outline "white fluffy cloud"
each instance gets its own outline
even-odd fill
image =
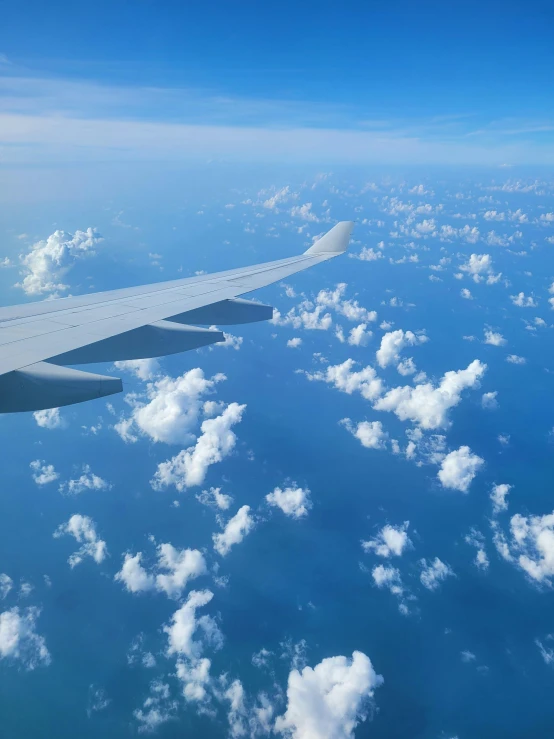
[[[483,394],[481,401],[482,407],[488,410],[495,410],[498,406],[497,396],[498,394],[496,390],[492,392],[488,392]]]
[[[529,307],[537,307],[537,303],[532,296],[526,296],[523,291],[515,295],[510,296],[512,302],[515,306],[524,308]]]
[[[134,593],[155,590],[164,592],[171,598],[177,598],[181,596],[189,581],[207,572],[206,562],[201,552],[195,549],[177,549],[168,543],[163,543],[157,547],[157,574],[150,573],[141,565],[142,553],[138,551],[137,555],[126,554],[122,568],[115,576],[115,580],[122,582],[127,590]]]
[[[43,428],[52,429],[60,428],[61,429],[66,427],[67,423],[60,414],[60,408],[53,408],[34,412],[33,416],[38,426]]]
[[[507,510],[508,504],[506,499],[512,486],[508,484],[494,484],[491,491],[490,496],[493,506],[494,513],[498,513]]]
[[[398,361],[402,350],[407,346],[414,346],[428,341],[428,337],[422,334],[417,335],[410,331],[405,331],[400,329],[386,333],[382,338],[380,347],[376,353],[376,358],[380,367],[384,368]]]
[[[442,460],[440,469],[437,475],[443,487],[452,489],[467,493],[470,485],[477,473],[484,463],[483,459],[472,453],[468,446],[461,446],[460,448],[447,454]]]
[[[371,422],[365,421],[355,424],[348,418],[344,418],[340,422],[354,437],[358,439],[364,448],[377,449],[385,449],[388,437],[388,433],[384,431],[381,421],[375,421]]]
[[[82,473],[79,478],[69,480],[60,484],[59,489],[60,492],[72,495],[77,495],[89,490],[93,490],[97,491],[110,489],[111,485],[106,481],[92,472],[90,465],[85,464],[82,469]]]
[[[310,498],[310,490],[306,488],[296,487],[287,487],[283,489],[276,487],[273,491],[266,496],[266,500],[270,506],[277,507],[288,516],[297,519],[306,516],[312,505]]]
[[[292,670],[288,679],[286,712],[275,720],[275,731],[295,739],[352,739],[356,726],[367,717],[368,703],[373,696],[376,688],[383,684],[383,678],[376,673],[369,658],[363,653],[354,651],[351,660],[343,656],[338,656],[325,659],[313,668],[306,666],[302,671]]]
[[[220,462],[231,453],[235,446],[236,436],[232,429],[234,425],[240,422],[246,406],[235,403],[230,403],[220,416],[205,419],[201,426],[201,434],[198,438],[195,445],[183,450],[171,459],[159,464],[154,478],[151,483],[154,489],[161,489],[173,484],[180,491],[203,483],[208,469],[213,464]]]
[[[71,555],[68,560],[69,563],[72,568],[81,563],[86,556],[92,557],[96,563],[100,564],[105,558],[107,554],[107,547],[106,542],[98,538],[94,521],[90,517],[77,514],[70,517],[67,523],[60,525],[53,534],[54,538],[59,538],[64,535],[68,534],[74,537],[78,543],[82,544],[79,550]]]
[[[168,646],[166,652],[168,656],[175,654],[192,658],[200,657],[203,647],[202,639],[193,639],[198,629],[204,632],[204,637],[215,645],[220,644],[222,638],[216,623],[212,617],[204,616],[197,619],[196,614],[197,609],[206,605],[213,599],[213,593],[207,589],[202,591],[191,591],[183,604],[172,616],[170,624],[163,627],[164,632],[168,635]]]
[[[461,270],[471,276],[476,283],[481,282],[486,278],[487,284],[493,284],[499,281],[501,277],[501,273],[495,275],[492,266],[492,257],[488,254],[471,254],[470,258],[467,263],[462,264],[460,267]]]
[[[493,331],[489,329],[485,329],[484,334],[484,343],[490,345],[499,347],[500,346],[504,346],[507,342],[505,338],[499,333]]]
[[[420,581],[428,590],[435,590],[439,587],[440,583],[450,576],[454,576],[454,573],[448,564],[444,563],[436,556],[432,562],[428,564],[426,559],[421,559],[420,564],[422,568],[420,575]]]
[[[517,514],[510,519],[510,532],[508,538],[501,532],[497,524],[493,523],[494,541],[499,553],[508,561],[514,562],[533,580],[539,583],[546,583],[551,584],[554,577],[554,511],[553,513],[541,516],[524,516]]]
[[[46,645],[45,639],[36,632],[36,622],[40,614],[40,610],[33,607],[21,610],[17,606],[0,614],[0,659],[4,659],[21,662],[26,669],[32,670],[39,666],[46,666],[50,664],[51,657]]]
[[[377,319],[377,313],[369,310],[359,304],[357,300],[344,298],[347,287],[346,283],[340,283],[332,290],[321,290],[313,300],[304,300],[297,306],[289,310],[286,315],[282,316],[279,311],[275,311],[272,322],[277,325],[290,325],[297,329],[303,328],[310,330],[328,330],[334,324],[330,311],[334,311],[349,320],[367,324]]]
[[[35,483],[40,486],[48,484],[58,479],[59,475],[56,471],[53,465],[49,464],[47,465],[45,461],[36,459],[29,464],[32,471],[32,477]]]
[[[480,379],[485,372],[487,366],[478,360],[475,360],[464,370],[446,372],[436,388],[429,382],[413,386],[396,387],[390,390],[375,402],[373,407],[377,410],[394,412],[401,421],[409,420],[428,430],[449,427],[448,411],[461,401],[461,394],[464,389],[478,387]]]
[[[295,337],[287,341],[287,347],[290,348],[299,348],[302,344],[302,339],[299,337]]]
[[[393,556],[401,556],[405,549],[411,546],[411,541],[407,533],[409,522],[405,521],[402,526],[395,527],[389,524],[385,525],[375,537],[367,541],[362,541],[362,546],[365,552],[369,552],[373,551],[379,556],[387,558]]]
[[[149,358],[145,359],[117,361],[113,364],[118,370],[130,372],[142,381],[147,381],[152,380],[160,374],[160,365],[158,359],[154,358]]]
[[[63,283],[63,279],[78,259],[94,253],[94,248],[102,239],[95,229],[89,228],[85,231],[77,231],[73,234],[58,230],[53,233],[45,240],[39,241],[32,245],[28,253],[20,256],[22,281],[15,286],[22,288],[27,295],[37,295],[59,291],[66,291],[70,286]]]
[[[378,378],[374,369],[369,365],[358,371],[354,371],[353,368],[356,363],[350,358],[341,364],[337,365],[329,366],[323,371],[319,371],[312,373],[305,373],[307,378],[312,381],[322,381],[332,385],[337,389],[348,394],[359,392],[367,400],[373,400],[381,394],[383,389],[382,381]]]
[[[226,379],[224,375],[219,373],[210,378],[206,378],[201,368],[194,368],[176,378],[165,376],[159,377],[148,383],[146,391],[147,403],[135,396],[127,396],[127,400],[132,404],[133,408],[131,416],[121,421],[113,427],[127,443],[136,441],[139,435],[146,435],[154,441],[172,444],[187,444],[194,440],[194,431],[202,412],[202,396],[214,391],[216,384]]]
[[[227,555],[232,546],[242,542],[244,538],[252,529],[255,523],[254,519],[250,514],[250,506],[244,505],[238,511],[226,524],[222,532],[213,535],[214,548],[222,556]]]
[[[204,490],[195,496],[198,501],[204,505],[222,510],[227,510],[233,501],[232,496],[221,492],[221,488],[213,488],[213,487],[208,490]]]
[[[4,600],[12,589],[13,585],[13,581],[11,577],[10,577],[5,573],[0,573],[0,598]]]

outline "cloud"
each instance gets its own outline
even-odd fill
[[[481,402],[483,408],[489,410],[495,410],[498,406],[497,395],[498,395],[497,391],[492,392],[484,393],[482,397]]]
[[[231,453],[235,446],[236,436],[232,429],[234,425],[240,422],[246,406],[235,403],[230,403],[220,416],[204,420],[201,426],[201,434],[198,438],[195,445],[183,450],[171,459],[159,464],[154,478],[151,483],[154,489],[161,489],[173,484],[180,491],[203,483],[208,469],[213,464],[220,462]]]
[[[126,371],[132,373],[139,379],[143,381],[147,381],[152,380],[160,374],[161,370],[158,359],[154,358],[149,358],[145,359],[118,361],[114,362],[114,366],[121,371]]]
[[[489,565],[489,560],[484,548],[485,540],[481,532],[473,528],[472,528],[469,534],[465,538],[465,542],[477,549],[476,553],[474,563],[477,568],[484,571],[488,569]]]
[[[460,293],[462,297],[466,299],[471,300],[473,299],[473,297],[469,289],[465,288],[463,288]]]
[[[187,703],[194,702],[198,703],[208,700],[207,688],[211,685],[211,678],[210,674],[211,660],[204,658],[185,660],[187,659],[178,659],[176,665],[176,674],[183,686],[182,693]]]
[[[254,519],[250,514],[250,506],[244,505],[238,511],[226,524],[223,531],[212,536],[215,550],[222,556],[226,556],[229,552],[232,546],[242,542],[244,538],[252,529],[255,523]]]
[[[8,575],[4,573],[0,573],[0,598],[4,600],[12,589],[13,585],[13,580]]]
[[[54,465],[47,465],[44,460],[37,460],[30,462],[30,467],[33,472],[32,477],[35,483],[40,486],[48,484],[58,479],[59,475],[55,470]]]
[[[459,403],[464,389],[478,387],[480,379],[486,371],[487,365],[475,360],[464,370],[446,372],[436,388],[429,382],[413,386],[398,387],[391,389],[382,397],[376,400],[373,406],[376,410],[393,411],[401,421],[409,420],[428,430],[448,427],[450,423],[448,416],[448,411]]]
[[[348,394],[359,392],[367,400],[373,400],[381,394],[383,389],[382,381],[377,376],[375,371],[371,366],[367,366],[359,371],[352,371],[356,362],[350,358],[341,364],[327,367],[324,371],[319,371],[312,373],[305,373],[308,380],[313,381],[322,381],[332,385],[337,389]]]
[[[424,335],[417,335],[410,331],[405,332],[399,329],[395,331],[386,333],[382,338],[380,347],[376,354],[376,358],[378,363],[381,368],[385,368],[391,364],[399,360],[400,354],[405,347],[425,343],[429,339]]]
[[[59,485],[59,491],[71,495],[77,495],[82,493],[87,490],[108,490],[112,487],[108,482],[93,473],[89,464],[84,464],[82,469],[83,471],[80,477],[76,479],[71,479]]]
[[[138,551],[137,555],[126,554],[122,568],[113,578],[117,581],[122,582],[128,591],[134,593],[155,590],[166,593],[169,598],[180,598],[189,581],[207,572],[206,562],[201,552],[195,549],[177,549],[168,543],[163,543],[157,547],[157,574],[148,573],[141,563],[142,553]]]
[[[351,329],[346,340],[349,345],[354,346],[367,346],[372,335],[372,331],[367,331],[367,323],[362,323],[357,326]]]
[[[344,426],[354,437],[358,439],[364,448],[377,449],[385,449],[388,437],[388,433],[383,430],[382,422],[378,421],[369,422],[365,421],[358,423],[357,425],[353,424],[349,418],[340,420],[340,424]]]
[[[526,359],[523,357],[513,354],[511,354],[506,357],[506,361],[510,363],[518,365],[522,365],[526,363]]]
[[[384,257],[383,252],[378,250],[377,251],[372,248],[367,247],[363,247],[361,251],[357,254],[353,253],[348,255],[351,257],[363,261],[375,261]]]
[[[304,220],[312,222],[319,222],[320,219],[313,213],[312,208],[312,203],[306,203],[300,206],[293,206],[290,212],[292,217],[298,217]]]
[[[36,623],[41,611],[35,607],[20,610],[17,606],[0,614],[0,659],[4,659],[21,662],[28,671],[40,666],[48,666],[51,662],[51,657],[46,645],[45,639],[36,632]]]
[[[227,510],[233,501],[232,496],[222,493],[220,488],[213,488],[213,487],[208,490],[204,490],[195,496],[198,501],[204,505],[216,508],[222,510]]]
[[[467,273],[477,283],[482,282],[486,278],[487,284],[494,284],[499,281],[501,277],[501,273],[495,275],[493,269],[491,256],[488,254],[471,254],[468,262],[461,265],[460,270]]]
[[[175,654],[192,658],[200,657],[203,647],[203,643],[200,639],[195,640],[194,637],[198,629],[204,632],[205,638],[219,640],[219,644],[222,638],[214,619],[208,616],[203,616],[199,619],[195,618],[197,609],[206,605],[213,599],[213,593],[207,589],[202,591],[191,591],[182,606],[172,615],[170,624],[164,626],[163,631],[168,635],[167,657]]]
[[[451,568],[437,557],[429,564],[428,564],[426,559],[421,559],[420,564],[422,568],[420,575],[420,581],[427,589],[432,590],[438,589],[440,583],[450,576],[454,576],[454,573]]]
[[[367,718],[369,703],[373,697],[375,689],[383,685],[383,678],[376,673],[369,658],[362,652],[354,651],[351,660],[343,656],[330,657],[323,660],[313,668],[306,666],[301,671],[291,670],[288,680],[286,712],[275,720],[275,731],[295,739],[352,739],[356,726]]]
[[[484,463],[483,459],[472,453],[468,446],[462,446],[457,450],[453,451],[446,455],[442,460],[440,469],[437,475],[443,487],[452,489],[467,493],[470,485],[475,476]]]
[[[407,533],[409,522],[405,521],[402,526],[396,527],[388,524],[383,527],[376,537],[367,541],[362,541],[362,546],[365,552],[369,552],[373,551],[379,556],[387,558],[393,556],[401,556],[406,548],[408,548],[412,545]]]
[[[265,497],[268,504],[273,507],[277,507],[288,516],[297,519],[306,516],[312,505],[310,498],[310,490],[306,488],[296,487],[287,487],[284,489],[277,487]]]
[[[309,330],[328,330],[333,324],[332,315],[327,311],[331,310],[351,321],[361,322],[367,324],[377,320],[377,312],[368,310],[359,304],[357,300],[344,298],[347,287],[347,283],[340,283],[332,290],[321,290],[313,300],[304,300],[297,306],[289,310],[284,317],[276,310],[272,322],[277,325],[290,325],[297,329],[303,328]]]
[[[498,347],[503,346],[508,342],[500,333],[494,332],[491,330],[484,330],[484,343]]]
[[[153,441],[171,444],[186,444],[194,440],[193,430],[199,420],[202,410],[202,396],[214,392],[216,385],[226,379],[224,374],[219,373],[207,379],[201,368],[194,368],[176,378],[162,376],[148,383],[146,391],[148,402],[144,402],[137,396],[127,396],[127,400],[133,405],[132,415],[116,424],[114,428],[126,442],[135,442],[140,434],[150,437]]]
[[[70,270],[76,261],[82,257],[94,254],[94,247],[103,240],[95,229],[89,228],[85,231],[77,231],[73,234],[57,230],[45,240],[39,241],[32,245],[30,251],[24,255],[20,255],[21,271],[23,280],[15,286],[22,288],[27,295],[40,295],[46,293],[64,292],[70,287],[61,281]]]
[[[170,698],[170,688],[168,684],[164,683],[160,680],[155,680],[150,685],[150,695],[144,702],[142,708],[138,709],[133,712],[134,717],[139,723],[138,731],[141,733],[149,732],[154,732],[159,726],[175,718],[178,707],[178,703]]]
[[[38,426],[46,429],[66,428],[67,422],[61,417],[59,408],[48,409],[34,412],[33,416]]]
[[[506,498],[512,486],[508,484],[494,484],[491,491],[490,496],[493,506],[493,511],[495,514],[507,510],[508,504]]]
[[[525,296],[524,292],[521,292],[516,295],[511,295],[510,297],[513,304],[518,307],[528,308],[529,307],[537,307],[537,303],[532,296]]]
[[[508,561],[513,562],[523,570],[529,578],[538,583],[546,583],[551,585],[554,574],[554,513],[541,516],[524,516],[517,514],[510,519],[510,534],[507,538],[499,529],[497,523],[493,522],[494,542],[500,554]]]
[[[107,554],[107,549],[106,542],[98,538],[94,521],[89,517],[78,514],[74,514],[70,518],[67,523],[60,525],[53,534],[54,538],[59,538],[64,535],[68,534],[73,536],[78,543],[82,544],[79,550],[71,555],[68,560],[71,568],[81,563],[86,555],[93,558],[96,563],[100,564],[105,558]]]
[[[295,337],[287,341],[287,347],[290,348],[299,348],[302,344],[302,339],[298,337]]]

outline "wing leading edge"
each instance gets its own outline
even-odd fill
[[[37,410],[81,402],[123,391],[121,380],[73,369],[70,365],[154,357],[185,351],[221,341],[223,333],[205,326],[238,324],[271,319],[274,312],[272,307],[238,297],[344,253],[348,245],[353,223],[345,221],[337,224],[302,255],[223,272],[143,286],[17,306],[0,309],[0,413]]]

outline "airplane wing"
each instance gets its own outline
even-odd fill
[[[37,410],[73,404],[123,391],[121,379],[72,369],[71,365],[155,357],[194,349],[224,340],[222,332],[205,326],[237,324],[272,319],[273,307],[238,297],[344,253],[347,248],[353,223],[344,221],[337,224],[302,255],[223,272],[129,288],[8,307],[0,309],[0,413]]]

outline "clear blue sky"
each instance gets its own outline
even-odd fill
[[[446,150],[403,151],[404,158],[422,163],[430,161],[516,163],[551,161],[553,124],[551,86],[554,67],[553,8],[549,2],[479,2],[299,3],[212,2],[203,4],[139,1],[53,4],[22,0],[3,3],[0,51],[4,56],[0,69],[0,112],[75,116],[198,125],[319,128],[338,130],[359,129],[370,137],[379,134],[446,146]],[[350,162],[354,156],[335,140],[319,142],[318,155],[330,148]],[[230,143],[213,151],[213,156],[242,154]],[[394,146],[386,147],[376,159],[394,159]],[[257,156],[268,155],[276,147],[266,140]],[[6,136],[1,143],[23,145],[21,132],[15,138]],[[104,131],[99,146],[114,145]],[[300,144],[285,155],[295,156],[306,147]],[[375,161],[373,146],[362,158]],[[150,147],[142,138],[138,149]],[[41,127],[40,142],[48,138]],[[360,140],[357,150],[367,148]]]

